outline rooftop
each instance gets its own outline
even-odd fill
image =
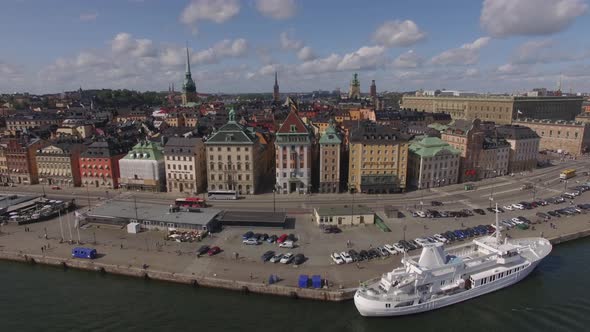
[[[363,205],[354,205],[354,208],[350,205],[345,205],[341,206],[331,206],[316,208],[314,209],[319,216],[335,216],[350,215],[354,213],[354,215],[369,214],[374,214],[373,210]]]
[[[134,219],[145,220],[168,223],[177,223],[197,225],[205,225],[214,219],[222,210],[207,208],[200,209],[200,212],[169,212],[169,205],[137,202],[137,216],[134,202],[118,201],[108,201],[103,205],[93,208],[87,215],[91,217],[113,218]]]

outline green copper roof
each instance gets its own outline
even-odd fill
[[[341,144],[342,140],[334,125],[332,120],[331,120],[329,125],[325,132],[321,137],[319,141],[320,144]]]
[[[136,160],[163,160],[164,158],[163,151],[163,147],[159,143],[146,141],[148,142],[141,142],[135,145],[127,154],[123,159]]]
[[[423,139],[412,143],[409,147],[410,152],[418,155],[422,157],[431,157],[435,156],[442,151],[445,150],[452,154],[460,154],[460,151],[452,147],[446,142],[436,137],[427,137]]]

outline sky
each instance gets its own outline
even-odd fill
[[[368,91],[371,80],[375,80],[378,91],[401,91],[445,89],[500,93],[524,92],[540,86],[555,90],[561,77],[563,91],[590,92],[590,0],[369,0],[100,0],[1,0],[2,16],[0,23],[0,92],[54,93],[82,88],[124,88],[137,90],[166,91],[172,82],[179,91],[184,76],[186,44],[191,54],[191,68],[199,93],[271,92],[277,70],[281,92],[347,89],[354,72],[358,73],[363,93]]]

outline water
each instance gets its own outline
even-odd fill
[[[227,291],[197,288],[186,286],[71,270],[65,271],[57,268],[0,262],[0,331],[242,331],[393,331],[430,330],[445,331],[584,331],[590,326],[590,253],[590,239],[557,246],[551,255],[526,279],[512,287],[460,304],[423,314],[398,318],[364,318],[357,314],[353,302],[327,303],[257,295],[245,295]]]

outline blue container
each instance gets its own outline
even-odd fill
[[[306,288],[308,287],[308,283],[309,279],[308,275],[300,275],[299,278],[299,282],[298,284],[300,288]]]
[[[322,283],[321,276],[319,275],[313,275],[312,278],[312,287],[315,288],[320,288],[322,287]]]
[[[96,249],[80,247],[77,247],[72,249],[72,257],[77,258],[91,259],[95,259],[97,255],[97,253]]]

